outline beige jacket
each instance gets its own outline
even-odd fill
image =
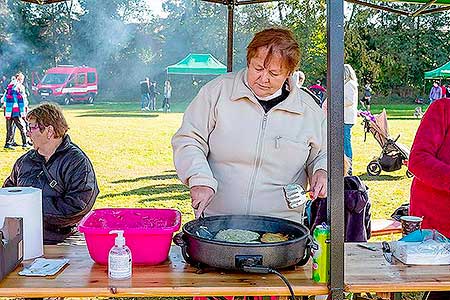
[[[294,85],[287,99],[276,106],[266,113],[246,84],[247,69],[235,73],[231,73],[218,77],[205,85],[186,110],[181,127],[172,138],[174,161],[178,175],[182,182],[190,187],[202,185],[211,187],[215,192],[214,198],[205,211],[205,215],[242,214],[273,216],[301,222],[301,211],[289,209],[284,199],[282,186],[295,182],[299,183],[306,189],[308,176],[320,168],[326,170],[326,119],[321,109],[307,93],[300,90]]]

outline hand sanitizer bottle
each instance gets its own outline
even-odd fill
[[[117,237],[115,239],[115,245],[111,249],[109,253],[108,260],[108,275],[110,279],[127,279],[131,278],[132,272],[132,257],[130,249],[125,245],[125,239],[123,235],[124,230],[113,230],[108,233],[111,234],[117,234]]]

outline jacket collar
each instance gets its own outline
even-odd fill
[[[71,140],[68,134],[65,134],[60,145],[59,145],[54,154],[50,157],[49,161],[53,160],[53,158],[57,156],[59,152],[60,153],[65,151],[70,147],[71,141]],[[30,150],[30,158],[35,161],[45,162],[45,158],[41,155],[37,151],[33,149],[34,150]]]
[[[234,79],[232,91],[230,99],[232,101],[243,100],[247,99],[254,103],[259,105],[258,100],[251,90],[247,83],[247,73],[248,69],[244,68],[236,73],[236,75]],[[293,83],[292,77],[288,77],[288,85],[289,95],[286,99],[276,106],[275,105],[274,110],[283,110],[294,113],[300,114],[304,114],[304,105],[300,97],[299,90]]]

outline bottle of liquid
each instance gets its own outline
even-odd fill
[[[117,234],[117,237],[115,239],[115,245],[111,249],[109,253],[108,260],[108,275],[110,279],[127,279],[131,278],[132,272],[132,257],[130,249],[125,245],[125,239],[123,235],[124,230],[113,230],[108,233],[111,234]]]
[[[326,223],[319,225],[314,229],[313,234],[314,241],[317,246],[313,251],[312,276],[312,278],[315,282],[326,283],[329,281],[330,249],[330,228]]]

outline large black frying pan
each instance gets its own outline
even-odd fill
[[[174,242],[182,248],[182,253],[185,260],[192,265],[202,264],[213,267],[225,269],[239,270],[249,272],[258,272],[267,273],[267,269],[279,269],[297,265],[305,265],[310,256],[312,241],[308,228],[301,224],[291,221],[274,217],[243,215],[223,215],[221,216],[204,217],[189,222],[184,225],[181,232],[174,237]],[[225,229],[241,229],[253,231],[260,233],[281,233],[290,236],[288,241],[272,243],[238,243],[219,241],[213,238],[217,232]],[[203,234],[204,228],[207,228],[211,235]]]

